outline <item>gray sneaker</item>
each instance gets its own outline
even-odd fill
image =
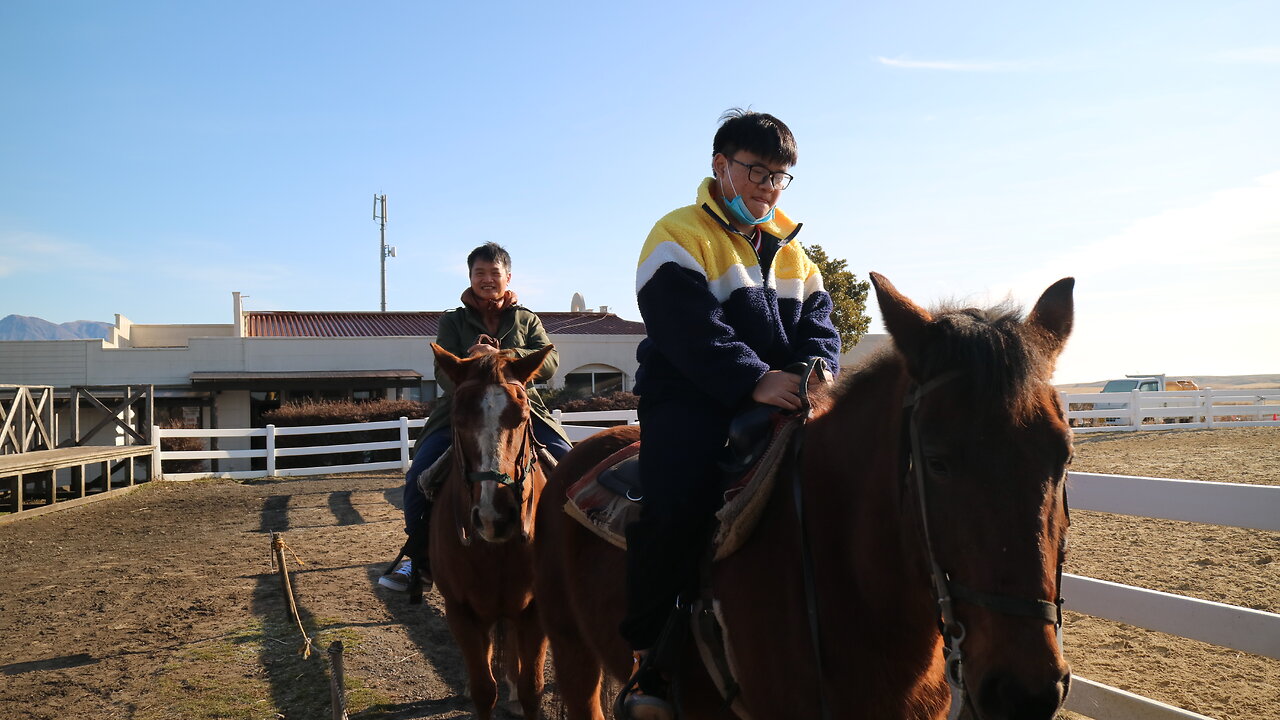
[[[412,561],[406,559],[393,571],[389,574],[381,576],[378,581],[379,585],[398,592],[407,592],[412,572]]]

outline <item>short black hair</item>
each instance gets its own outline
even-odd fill
[[[723,154],[730,158],[741,149],[750,152],[766,161],[791,167],[797,163],[798,153],[794,137],[789,128],[780,120],[772,115],[739,108],[729,108],[720,118],[721,124],[713,139],[713,157],[717,154]]]
[[[488,242],[472,250],[467,258],[468,272],[472,270],[476,261],[481,260],[502,265],[509,273],[511,270],[511,258],[508,252],[501,246],[493,242]]]

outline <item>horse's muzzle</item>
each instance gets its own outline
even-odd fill
[[[485,541],[491,543],[502,543],[512,540],[520,526],[519,522],[495,513],[482,511],[481,506],[477,505],[472,507],[471,518],[471,524],[475,534]]]
[[[1071,675],[1069,669],[1064,669],[1057,679],[1032,688],[1025,685],[1021,679],[1012,674],[994,674],[985,678],[975,700],[979,716],[985,720],[1053,720],[1065,700],[1070,685]]]

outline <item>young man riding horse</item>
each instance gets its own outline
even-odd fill
[[[660,668],[652,668],[648,657],[679,594],[693,587],[720,496],[716,466],[732,417],[750,401],[793,411],[801,406],[798,377],[780,370],[794,363],[821,357],[835,371],[842,343],[829,317],[833,306],[818,269],[795,240],[801,226],[776,208],[797,158],[796,143],[788,127],[772,115],[735,109],[726,112],[713,141],[712,174],[698,188],[696,202],[666,215],[654,226],[641,252],[637,274],[638,305],[648,333],[638,350],[637,392],[641,433],[640,472],[645,504],[639,518],[627,531],[627,611],[620,630],[634,651],[636,671],[624,691],[624,704],[632,718],[669,718],[673,714]]]
[[[463,306],[446,312],[440,317],[436,344],[460,357],[509,351],[518,357],[525,357],[551,345],[538,315],[517,303],[517,296],[507,288],[511,277],[511,257],[499,244],[490,242],[473,249],[467,258],[470,285],[461,296]],[[399,591],[409,590],[417,573],[423,589],[430,590],[432,583],[428,554],[428,527],[432,506],[419,488],[418,477],[438,460],[452,444],[450,421],[453,384],[436,362],[435,379],[445,394],[436,403],[414,448],[414,460],[406,476],[404,495],[405,531],[408,537],[401,554],[410,558],[378,581],[381,585]],[[570,451],[570,444],[561,427],[551,416],[536,390],[531,385],[527,391],[536,439],[557,459]],[[558,365],[558,353],[552,348],[533,381],[545,381],[554,375]],[[411,593],[411,600],[418,599],[417,593]]]

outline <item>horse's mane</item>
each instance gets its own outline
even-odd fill
[[[1022,420],[1032,412],[1038,403],[1037,385],[1050,375],[1051,366],[1034,334],[1024,326],[1021,308],[1008,301],[986,309],[942,306],[931,311],[933,321],[928,324],[918,354],[908,362],[915,380],[923,382],[951,371],[963,373],[964,400],[977,410],[1012,412],[1015,419]],[[905,359],[893,347],[869,357],[843,384],[841,396],[855,383],[873,376],[878,378],[891,367],[904,368]]]

